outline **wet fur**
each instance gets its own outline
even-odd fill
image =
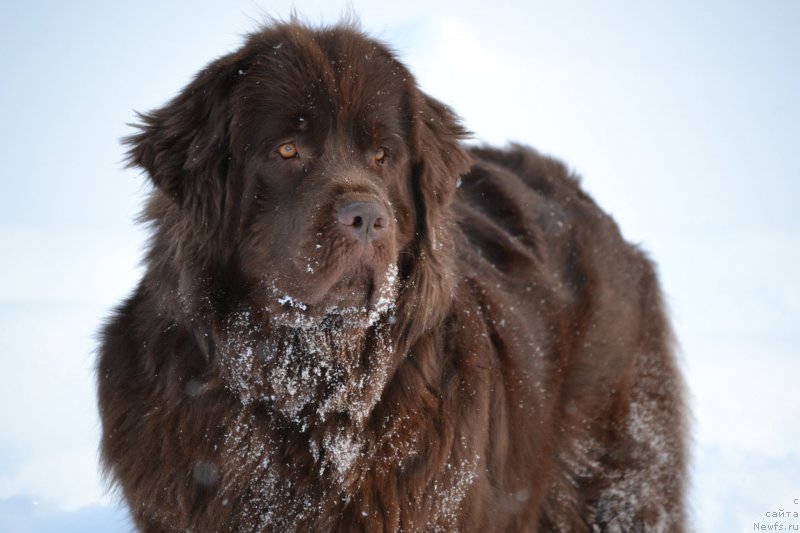
[[[110,479],[120,488],[140,531],[682,531],[685,474],[683,391],[654,269],[640,251],[623,241],[614,222],[595,205],[560,163],[519,145],[503,150],[464,147],[465,132],[449,109],[417,89],[414,79],[388,49],[348,25],[314,30],[295,22],[274,24],[251,35],[241,49],[210,64],[170,104],[141,117],[138,134],[129,139],[131,163],[144,169],[155,186],[144,215],[153,232],[142,282],[104,326],[97,370],[103,432],[102,457]],[[340,200],[367,197],[390,207],[393,218],[392,234],[357,259],[328,215]],[[273,148],[288,128],[302,143],[303,161],[276,161]],[[390,163],[380,169],[361,156],[381,141],[392,143]],[[367,312],[351,295],[374,295],[382,285],[384,301]]]

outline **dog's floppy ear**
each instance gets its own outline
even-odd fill
[[[450,108],[415,88],[412,98],[412,137],[411,144],[415,178],[415,193],[417,197],[418,221],[418,229],[429,246],[437,246],[437,240],[442,232],[440,227],[446,220],[459,176],[467,172],[470,165],[470,158],[461,145],[461,140],[470,133],[462,127],[457,117]]]
[[[185,89],[164,107],[151,112],[139,115],[138,133],[124,140],[130,147],[128,154],[129,165],[143,167],[156,187],[192,215],[194,221],[209,229],[214,227],[220,219],[229,163],[230,94],[238,76],[244,73],[244,61],[234,53],[217,60],[201,71]]]
[[[424,332],[440,323],[450,306],[455,281],[453,277],[454,259],[452,232],[453,217],[451,207],[459,176],[467,172],[472,161],[460,142],[468,133],[460,124],[456,116],[448,107],[423,93],[412,82],[411,99],[412,106],[410,143],[412,162],[412,181],[417,217],[416,224],[419,237],[412,253],[416,256],[409,271],[407,283],[413,290],[404,291],[402,297],[405,301],[399,305],[398,323],[410,325],[403,333],[404,342],[412,343]]]

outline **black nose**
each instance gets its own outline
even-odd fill
[[[371,242],[382,237],[389,225],[389,218],[385,209],[382,205],[376,202],[366,201],[356,201],[345,204],[337,210],[336,215],[338,222],[343,225],[343,229],[351,236],[360,241]]]

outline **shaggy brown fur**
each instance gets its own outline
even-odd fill
[[[144,278],[103,329],[98,372],[104,466],[123,494],[141,531],[341,531],[681,531],[684,523],[683,496],[685,473],[683,394],[656,278],[649,260],[622,239],[615,223],[594,204],[560,163],[517,145],[507,150],[464,147],[465,132],[449,109],[420,91],[406,68],[383,46],[348,25],[314,30],[295,22],[275,24],[252,34],[241,49],[212,63],[167,106],[142,116],[138,134],[129,139],[131,161],[145,170],[155,186],[144,216],[153,229]]]

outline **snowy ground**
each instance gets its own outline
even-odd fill
[[[770,513],[800,509],[794,502],[800,489],[800,281],[800,219],[795,215],[800,186],[795,168],[800,125],[800,35],[796,31],[800,5],[795,2],[685,1],[649,5],[626,2],[494,2],[491,10],[476,2],[404,2],[400,11],[395,3],[352,1],[366,29],[393,44],[428,92],[456,108],[478,140],[501,144],[509,140],[525,142],[560,157],[584,177],[584,185],[619,222],[626,236],[649,251],[658,263],[678,334],[694,412],[693,517],[699,531],[753,531],[754,523],[796,525]],[[288,15],[249,0],[238,3],[193,2],[120,4],[4,3],[0,9],[0,250],[0,531],[128,531],[125,513],[105,491],[95,464],[98,431],[92,371],[96,331],[104,315],[134,286],[144,233],[131,225],[147,186],[134,171],[122,169],[119,138],[129,133],[134,109],[146,110],[164,103],[207,61],[235,47],[263,14]],[[345,8],[298,0],[294,7],[311,21],[335,21]]]

